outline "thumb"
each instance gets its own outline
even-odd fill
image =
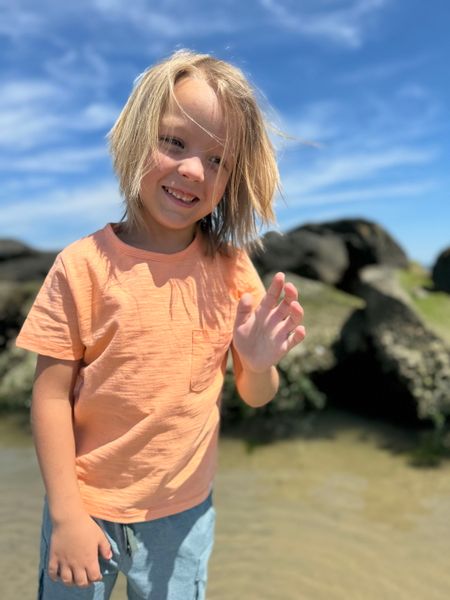
[[[246,322],[251,315],[253,311],[253,297],[251,293],[244,293],[240,299],[237,309],[235,324],[236,327],[238,327]]]
[[[99,552],[101,556],[105,559],[110,559],[112,556],[112,552],[111,547],[109,542],[105,536],[103,536],[101,540],[100,538],[99,545]]]

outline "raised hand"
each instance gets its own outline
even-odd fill
[[[255,372],[262,372],[274,365],[305,337],[305,328],[301,325],[303,317],[303,310],[298,301],[298,294],[294,285],[290,283],[285,283],[285,274],[280,272],[275,275],[266,293],[258,307],[254,311],[252,295],[247,293],[241,297],[237,310],[233,338],[233,344],[244,367]],[[284,289],[284,298],[280,300]]]

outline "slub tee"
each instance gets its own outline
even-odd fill
[[[220,396],[238,301],[244,292],[252,292],[257,303],[263,297],[264,287],[247,254],[241,250],[234,257],[205,256],[200,232],[186,249],[174,254],[154,253],[127,245],[116,236],[114,224],[107,224],[104,228],[70,245],[58,255],[41,288],[17,339],[17,346],[45,355],[66,360],[80,360],[80,368],[73,392],[76,451],[76,471],[83,503],[91,516],[124,523],[151,520],[186,510],[203,501],[210,492],[215,472],[220,411]]]

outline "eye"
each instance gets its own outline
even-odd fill
[[[226,164],[221,156],[212,156],[210,160],[211,164],[216,168],[217,168],[222,165],[222,167],[226,169]]]
[[[168,146],[171,146],[182,149],[184,148],[183,142],[179,139],[171,136],[167,136],[163,135],[159,137],[159,141]]]

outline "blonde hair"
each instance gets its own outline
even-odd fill
[[[224,196],[210,215],[201,220],[201,227],[207,237],[209,254],[213,255],[218,251],[226,254],[231,249],[242,247],[251,250],[261,246],[258,227],[275,221],[273,206],[274,195],[279,185],[279,176],[274,149],[269,138],[265,119],[256,99],[256,94],[240,69],[206,54],[198,54],[188,50],[179,50],[162,62],[148,69],[137,78],[134,88],[120,115],[108,135],[114,167],[125,202],[125,210],[121,221],[127,220],[128,228],[144,226],[139,195],[142,178],[152,167],[150,158],[158,151],[160,121],[170,102],[175,101],[174,90],[175,84],[183,77],[202,77],[215,92],[224,114],[226,130],[224,154],[233,157],[233,165]]]

